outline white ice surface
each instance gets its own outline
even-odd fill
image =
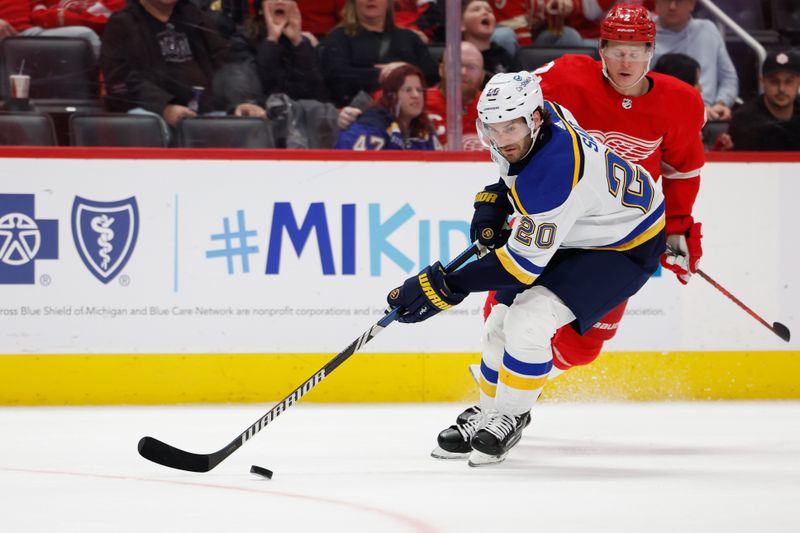
[[[460,461],[436,461],[428,456],[439,430],[450,424],[463,405],[333,405],[301,404],[294,406],[212,471],[203,475],[168,469],[140,458],[135,447],[140,437],[148,434],[190,451],[206,453],[222,447],[270,408],[264,405],[232,405],[192,407],[0,408],[0,533],[307,532],[616,532],[800,533],[800,402],[703,403],[539,404],[532,424],[505,464],[475,469]],[[276,471],[270,481],[248,473],[251,463]]]

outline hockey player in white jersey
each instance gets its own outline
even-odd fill
[[[498,289],[518,289],[513,301],[495,308],[483,326],[480,386],[480,409],[440,433],[434,458],[468,457],[471,467],[500,462],[520,439],[522,430],[530,421],[529,412],[539,396],[552,367],[551,338],[557,329],[569,323],[581,335],[609,311],[638,291],[655,271],[665,247],[663,194],[643,168],[629,163],[582,130],[568,110],[543,99],[537,80],[526,72],[496,74],[485,87],[478,102],[478,133],[500,169],[500,180],[476,195],[475,216],[483,219],[483,231],[501,232],[510,214],[516,215],[508,241],[456,272],[447,275],[437,261],[388,294],[389,305],[400,308],[399,322],[420,322],[461,302],[471,292]]]

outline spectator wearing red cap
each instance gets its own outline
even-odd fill
[[[762,67],[762,81],[764,93],[746,103],[734,112],[729,131],[734,150],[773,151],[800,151],[800,99],[797,94],[800,89],[800,55],[795,51],[779,51],[768,54]]]

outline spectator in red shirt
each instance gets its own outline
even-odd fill
[[[303,19],[303,29],[315,35],[318,39],[322,39],[336,26],[342,22],[342,14],[346,0],[297,0],[298,5]]]
[[[86,39],[94,51],[95,57],[99,57],[101,43],[98,35],[90,27],[65,25],[64,27],[44,28],[34,20],[32,11],[31,0],[1,0],[0,5],[0,40],[8,37],[21,36],[19,37],[33,36],[70,37]]]
[[[463,151],[484,150],[478,138],[476,126],[477,112],[477,102],[484,84],[483,67],[483,57],[475,45],[462,40],[461,50],[462,146]],[[427,89],[427,112],[442,145],[447,145],[447,107],[446,98],[445,55],[439,67],[441,81],[438,86]]]
[[[121,10],[125,5],[125,0],[32,0],[32,19],[35,25],[47,29],[57,28],[67,26],[87,26],[93,30],[100,35],[110,15],[114,12]]]

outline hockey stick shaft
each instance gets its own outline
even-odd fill
[[[176,469],[197,472],[208,472],[228,457],[281,414],[298,401],[332,372],[377,335],[397,318],[398,310],[395,309],[383,317],[332,359],[323,367],[288,395],[263,416],[258,419],[223,448],[210,454],[196,454],[179,449],[152,437],[146,436],[138,442],[138,450],[141,456],[153,462]],[[473,256],[480,252],[479,245],[474,244],[469,248],[462,252],[445,267],[446,272],[451,272],[462,266]]]
[[[736,304],[747,313],[758,321],[777,336],[786,342],[790,342],[790,330],[783,324],[779,322],[775,322],[771,325],[764,319],[707,274],[698,268],[696,273]],[[668,253],[678,256],[684,254],[676,249],[668,245],[667,248]]]
[[[709,276],[702,270],[698,268],[697,273],[705,280],[754,318],[780,338],[786,342],[790,342],[790,331],[786,326],[779,322],[769,323],[749,307]]]

